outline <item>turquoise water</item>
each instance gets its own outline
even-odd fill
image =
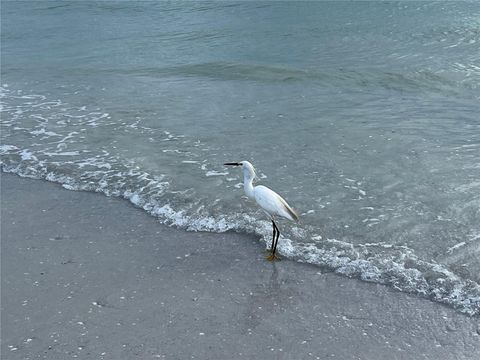
[[[163,221],[189,230],[224,231],[231,230],[256,233],[268,244],[271,236],[270,224],[256,207],[243,198],[240,170],[223,168],[223,162],[249,160],[257,167],[258,181],[281,193],[302,216],[300,224],[281,223],[280,252],[286,257],[323,266],[345,275],[385,284],[449,304],[468,314],[480,314],[480,5],[472,2],[45,2],[3,2],[1,15],[2,111],[1,158],[3,171],[60,182],[70,189],[96,191],[128,199]]]

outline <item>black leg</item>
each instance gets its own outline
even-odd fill
[[[272,254],[275,255],[276,249],[277,246],[280,233],[279,229],[278,228],[274,222],[273,221],[272,219],[272,221],[273,223],[275,227],[276,231],[276,236],[275,243],[272,250]]]
[[[276,232],[276,226],[273,220],[272,221],[273,229],[272,242],[270,250],[273,251],[275,242]]]
[[[275,255],[276,249],[278,243],[279,235],[280,237],[280,232],[278,228],[273,219],[272,218],[273,230],[273,237],[272,242],[271,253],[267,258],[267,260],[272,261],[279,260],[279,258]]]

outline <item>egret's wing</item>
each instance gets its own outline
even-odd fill
[[[283,198],[272,190],[264,186],[260,185],[255,187],[254,191],[255,193],[255,198],[258,204],[266,211],[271,215],[278,215],[284,217],[293,221],[297,221],[299,217],[297,213],[293,210]]]
[[[291,217],[293,221],[297,221],[299,220],[299,216],[297,212],[292,208],[288,205],[288,204],[282,197],[277,194],[276,194],[279,200],[285,208]]]

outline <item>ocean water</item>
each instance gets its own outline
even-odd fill
[[[279,253],[294,260],[311,263],[341,274],[383,284],[453,306],[460,311],[472,315],[480,315],[480,5],[476,2],[219,2],[35,2],[1,2],[1,170],[62,183],[67,189],[93,191],[126,198],[163,222],[189,230],[222,232],[230,230],[259,234],[267,245],[271,237],[270,221],[243,196],[241,170],[223,167],[223,162],[249,160],[256,166],[260,182],[279,192],[301,215],[301,223],[280,222]]]

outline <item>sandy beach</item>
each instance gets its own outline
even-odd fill
[[[2,359],[262,359],[480,359],[480,319],[463,315],[448,307],[382,286],[339,276],[316,267],[285,260],[274,263],[266,262],[264,246],[253,236],[231,233],[220,234],[187,232],[162,225],[154,218],[123,200],[92,193],[68,191],[56,184],[1,174],[1,317]]]

